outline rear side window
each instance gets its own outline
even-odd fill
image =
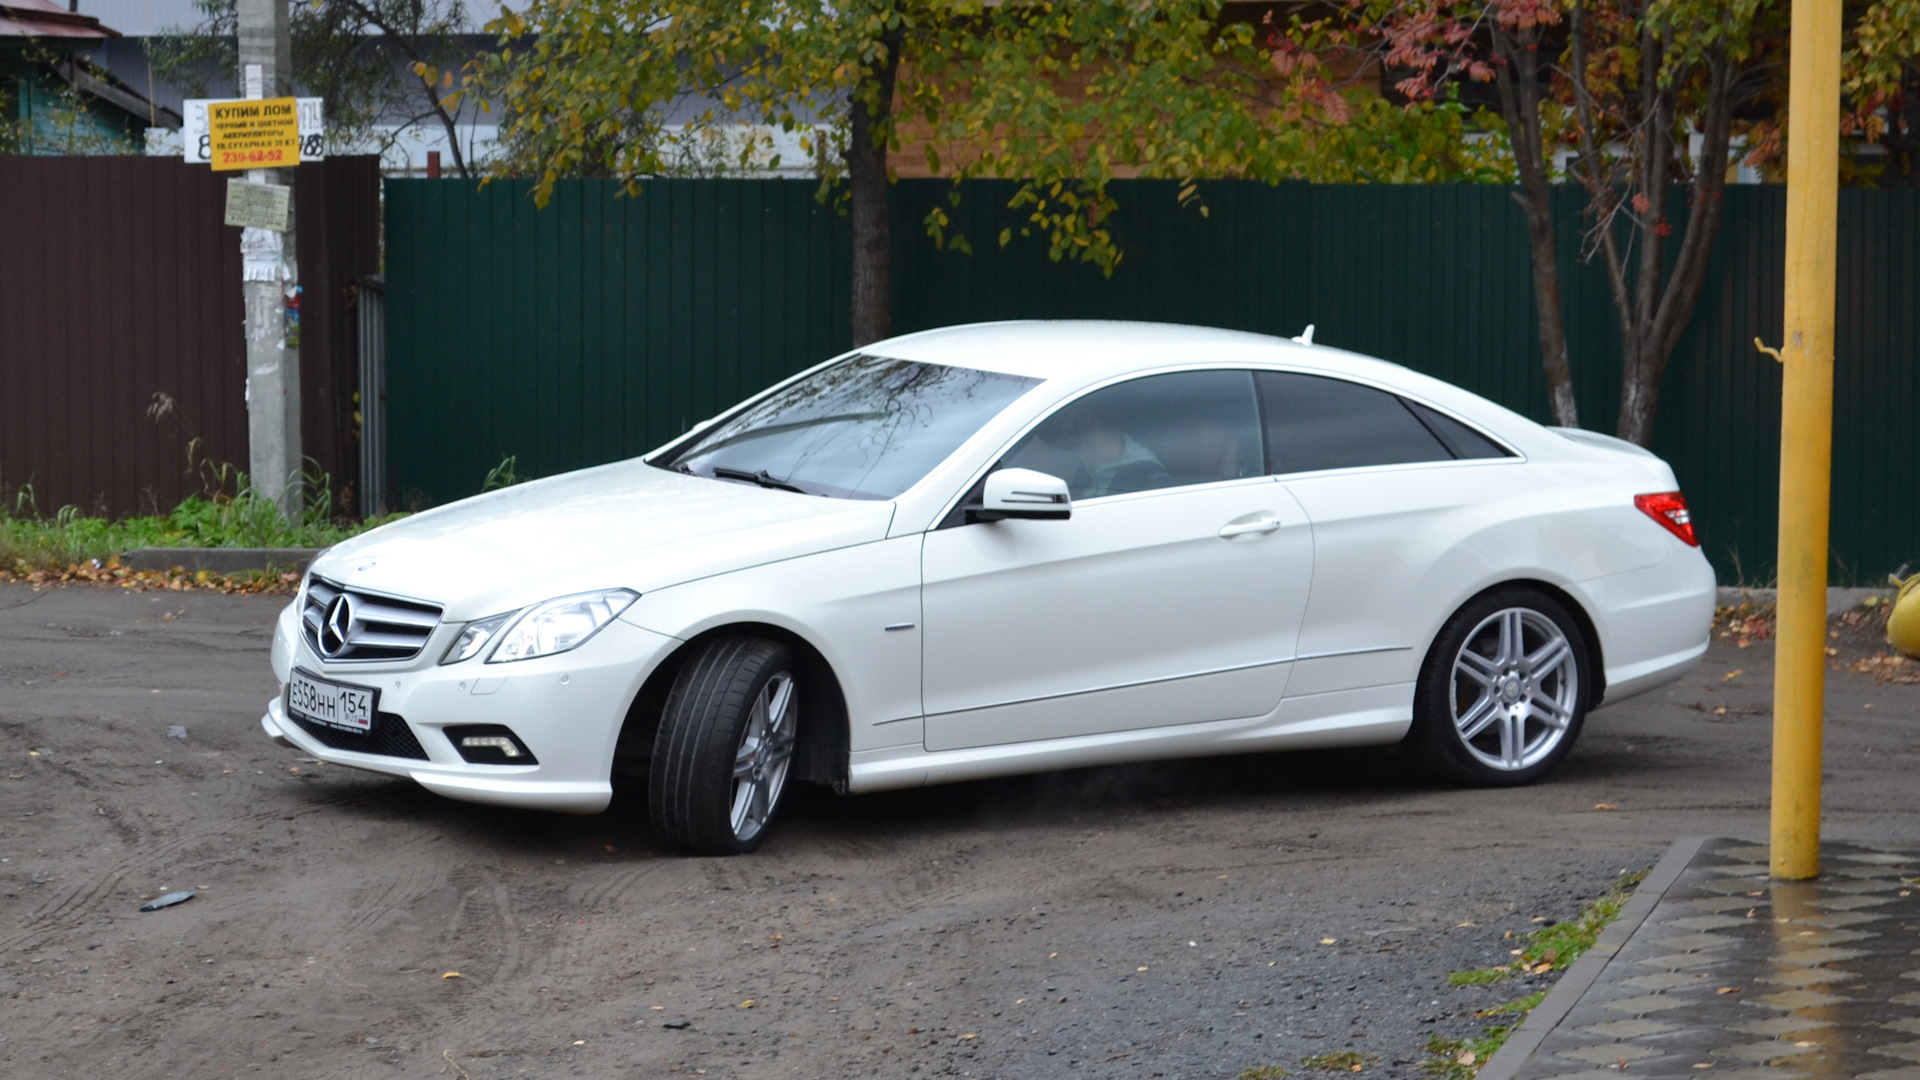
[[[1465,459],[1499,458],[1512,456],[1511,452],[1495,443],[1477,430],[1417,402],[1404,402],[1447,447],[1456,458]]]
[[[1402,399],[1391,393],[1334,378],[1283,372],[1257,372],[1256,377],[1266,430],[1270,472],[1276,474],[1454,459],[1455,455]]]

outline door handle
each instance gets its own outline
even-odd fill
[[[1232,522],[1222,527],[1217,535],[1224,539],[1231,539],[1239,536],[1255,534],[1267,534],[1279,530],[1284,523],[1277,517],[1263,517],[1252,520]]]

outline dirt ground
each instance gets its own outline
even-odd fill
[[[1092,770],[847,799],[803,788],[759,854],[720,861],[670,857],[649,838],[638,793],[623,790],[608,815],[584,818],[483,808],[442,800],[407,783],[304,760],[261,735],[270,621],[283,598],[11,585],[0,587],[0,1063],[6,1077],[892,1077],[1226,1077],[1268,1063],[1311,1077],[1304,1056],[1356,1049],[1371,1076],[1419,1076],[1428,1037],[1478,1033],[1477,1011],[1528,992],[1529,983],[1450,988],[1446,972],[1506,962],[1512,934],[1570,915],[1624,869],[1647,867],[1677,835],[1767,836],[1770,641],[1734,623],[1684,682],[1594,714],[1576,751],[1547,783],[1511,792],[1437,788],[1385,753],[1281,755]],[[1916,670],[1868,660],[1885,650],[1870,619],[1836,628],[1827,743],[1827,835],[1838,839],[1912,840],[1920,804],[1920,686],[1885,681]],[[199,893],[182,905],[143,915],[143,901],[178,888]]]

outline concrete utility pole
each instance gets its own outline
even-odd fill
[[[300,477],[303,463],[298,338],[288,341],[286,303],[298,284],[294,223],[291,210],[285,233],[253,228],[242,230],[249,433],[249,472],[256,492],[276,502],[289,521],[298,521],[303,505]],[[286,0],[238,0],[237,32],[243,98],[285,97],[292,92],[288,6]],[[257,170],[246,173],[250,182],[293,185],[292,170]]]
[[[1778,355],[1784,366],[1781,444],[1776,671],[1775,680],[1770,869],[1775,878],[1795,880],[1818,877],[1821,803],[1835,310],[1841,0],[1793,0],[1791,20],[1784,341]]]

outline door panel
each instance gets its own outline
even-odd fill
[[[923,549],[924,691],[927,749],[943,750],[1260,715],[1276,707],[1284,690],[1311,578],[1314,545],[1304,512],[1281,484],[1259,478],[1099,498],[1075,507],[1067,521],[1005,521],[934,530]]]
[[[1492,523],[1512,514],[1504,502],[1519,466],[1495,461],[1426,464],[1285,480],[1312,522],[1317,554],[1312,591],[1299,644],[1301,662],[1288,690],[1290,696],[1414,681],[1423,657],[1418,651],[1453,590],[1448,582],[1435,580],[1450,564],[1465,569],[1453,555]]]

